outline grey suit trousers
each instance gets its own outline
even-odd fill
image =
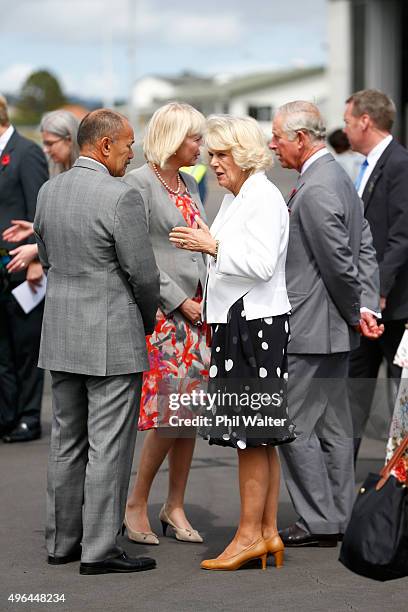
[[[48,469],[46,539],[48,553],[53,556],[64,556],[69,554],[75,546],[82,542],[82,562],[94,562],[118,555],[123,551],[115,542],[123,520],[136,438],[142,379],[142,373],[101,377],[52,371],[53,418]]]
[[[355,494],[355,487],[353,457],[353,430],[346,386],[348,371],[348,351],[343,353],[311,355],[303,354],[289,354],[288,410],[290,418],[295,422],[297,438],[292,444],[282,445],[279,449],[284,477],[294,507],[300,518],[297,524],[311,533],[320,534],[343,533],[350,516]]]

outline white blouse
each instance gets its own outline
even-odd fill
[[[219,249],[216,263],[213,257],[208,256],[207,275],[204,304],[204,318],[209,323],[226,323],[229,309],[240,298],[244,296],[244,309],[248,320],[284,314],[291,310],[286,288],[285,266],[289,232],[289,216],[286,204],[280,192],[273,183],[269,181],[264,172],[257,172],[247,179],[236,197],[231,194],[225,196],[211,229],[212,236],[219,241]]]

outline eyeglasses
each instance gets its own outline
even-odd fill
[[[61,141],[67,139],[64,137],[62,137],[52,141],[44,140],[43,143],[43,148],[47,148],[50,149],[57,143]]]

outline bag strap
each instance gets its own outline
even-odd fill
[[[390,476],[392,471],[408,448],[408,434],[403,439],[386,465],[381,469],[380,474],[381,478],[378,482],[376,486],[376,490],[379,490],[383,486]]]

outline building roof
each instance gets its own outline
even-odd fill
[[[203,79],[198,78],[180,83],[175,93],[177,98],[193,100],[198,99],[202,100],[209,99],[225,99],[252,91],[257,91],[303,79],[325,74],[325,68],[321,66],[309,68],[259,72],[236,77],[236,76],[221,80],[213,79],[206,79],[205,84]]]

